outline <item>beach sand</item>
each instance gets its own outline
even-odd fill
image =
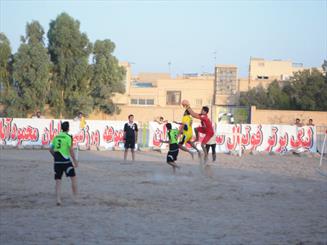
[[[63,205],[58,207],[55,202],[52,158],[47,150],[0,150],[0,244],[155,244],[317,244],[327,244],[327,178],[317,173],[319,157],[302,157],[291,155],[282,156],[272,155],[245,155],[241,157],[219,154],[216,162],[210,165],[212,176],[208,177],[201,169],[197,160],[192,161],[189,155],[181,152],[177,161],[181,168],[174,176],[171,168],[165,163],[166,155],[158,152],[136,152],[136,162],[123,162],[123,151],[109,151],[97,152],[85,151],[79,153],[80,165],[77,169],[79,196],[77,203],[72,200],[69,178],[63,177],[62,192]],[[327,173],[326,161],[322,169]]]

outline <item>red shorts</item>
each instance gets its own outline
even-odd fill
[[[197,130],[200,133],[205,134],[205,136],[202,141],[202,144],[207,144],[207,143],[211,138],[214,134],[214,132],[210,131],[212,132],[208,132],[207,133],[206,128],[202,127],[198,127]]]

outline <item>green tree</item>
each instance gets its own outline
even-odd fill
[[[10,68],[12,57],[10,43],[5,34],[4,33],[0,33],[0,89],[2,97],[5,93],[6,89],[10,87],[11,73],[11,66]]]
[[[320,110],[327,111],[327,82],[326,73],[322,73],[316,69],[311,70],[305,70],[295,73],[293,77],[289,81],[285,82],[283,87],[276,81],[271,83],[266,90],[260,87],[252,89],[245,93],[241,93],[240,100],[240,105],[255,105],[259,108],[276,109],[308,110]]]
[[[290,85],[285,87],[283,90],[289,95],[292,105],[292,109],[305,110],[326,110],[327,108],[324,101],[322,101],[326,93],[326,76],[319,71],[315,69],[311,70],[305,70],[294,74],[290,81]]]
[[[13,59],[12,57],[10,43],[4,33],[0,33],[0,104],[2,104],[4,108],[2,113],[0,113],[0,116],[5,116],[12,117],[17,115],[17,108],[16,103],[18,96],[16,90],[12,81],[12,63]]]
[[[90,94],[90,82],[91,70],[88,61],[89,56],[92,50],[92,46],[86,34],[80,32],[80,25],[79,21],[75,20],[66,13],[62,13],[55,20],[51,21],[48,33],[49,47],[48,47],[52,62],[54,64],[52,72],[50,101],[53,111],[56,116],[66,116],[71,117],[79,111],[83,111],[84,113],[88,113],[92,110],[93,104],[92,98]]]
[[[94,43],[93,58],[93,73],[91,81],[91,94],[93,98],[94,102],[94,109],[99,109],[105,113],[110,114],[117,112],[117,108],[114,104],[111,98],[115,92],[122,93],[125,91],[123,80],[125,75],[125,70],[123,67],[119,66],[118,61],[112,54],[115,48],[115,44],[108,39],[102,41],[98,40]]]
[[[266,107],[268,103],[266,90],[261,86],[257,86],[259,87],[253,88],[247,92],[242,92],[240,95],[240,105],[247,106],[255,105],[258,108],[266,108]]]
[[[289,100],[289,96],[284,92],[277,81],[274,81],[268,86],[267,91],[267,104],[269,108],[280,109],[285,109],[289,108],[290,104]]]
[[[20,116],[25,116],[30,112],[37,110],[43,111],[49,89],[48,85],[50,68],[51,64],[47,50],[44,46],[43,39],[44,31],[42,27],[36,20],[31,23],[27,23],[26,28],[26,36],[22,38],[22,43],[14,57],[13,70],[13,78],[15,82],[17,92],[19,97],[16,101],[16,106],[19,111]]]

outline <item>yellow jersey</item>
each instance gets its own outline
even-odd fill
[[[184,129],[183,134],[188,135],[193,135],[192,122],[193,121],[191,116],[189,115],[184,115],[182,119],[182,124],[184,124]]]

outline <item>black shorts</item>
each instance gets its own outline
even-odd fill
[[[64,172],[65,172],[66,177],[72,177],[76,176],[75,170],[71,162],[70,163],[60,164],[54,164],[54,168],[55,174],[54,176],[55,180],[60,179],[61,179]]]
[[[207,154],[209,152],[210,146],[212,150],[212,154],[215,154],[216,153],[215,148],[216,150],[216,144],[206,144],[205,148],[206,147]]]
[[[54,167],[54,171],[55,173],[54,178],[57,179],[61,179],[64,172],[65,172],[66,177],[72,177],[76,176],[75,170],[72,163],[70,159],[67,159],[62,156],[59,152],[55,152],[54,157],[54,162],[55,160]]]
[[[169,146],[169,150],[167,156],[167,162],[173,162],[177,160],[178,152],[179,154],[179,149],[178,144],[170,144]]]
[[[135,149],[135,140],[126,140],[124,145],[125,149],[132,148],[130,149]]]

